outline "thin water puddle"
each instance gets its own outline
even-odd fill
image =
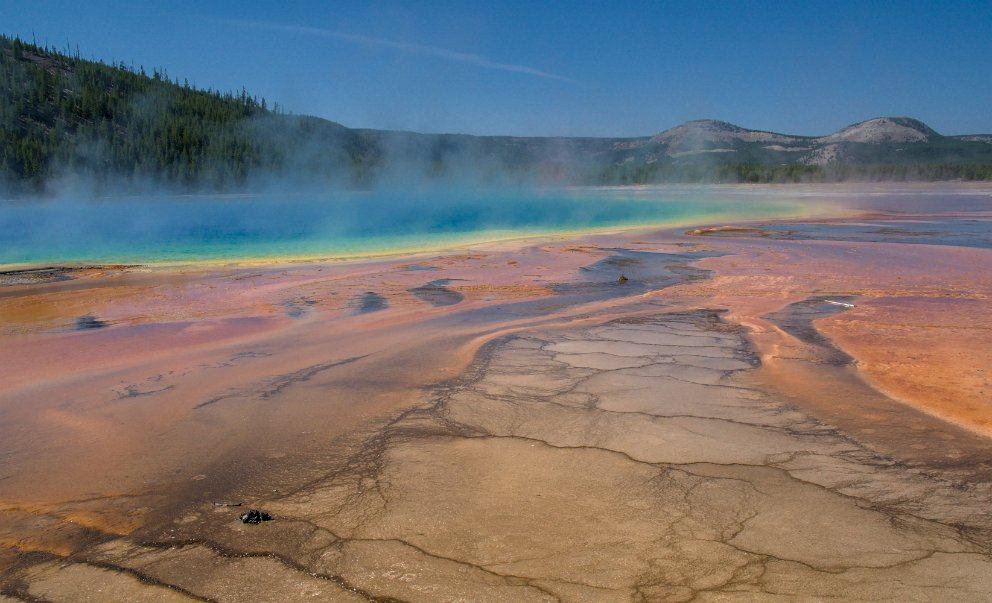
[[[725,227],[696,229],[689,234],[717,237],[727,237],[766,238],[778,240],[829,240],[849,242],[867,242],[940,245],[992,249],[992,220],[973,218],[942,218],[891,220],[871,220],[846,223],[836,222],[792,222],[755,224],[744,227]]]
[[[370,291],[364,293],[353,300],[351,304],[358,314],[366,314],[380,311],[386,309],[389,305],[388,300],[383,296],[375,292]]]
[[[818,319],[831,317],[846,311],[854,306],[855,296],[840,295],[838,296],[814,296],[802,301],[793,303],[778,311],[763,316],[787,333],[809,345],[816,351],[816,362],[838,366],[853,364],[855,359],[837,347],[812,324]]]
[[[454,305],[459,303],[464,300],[464,295],[447,287],[452,281],[461,279],[438,279],[421,286],[407,290],[422,301],[426,302],[435,307],[441,307]]]
[[[555,313],[567,308],[594,302],[636,296],[652,291],[709,278],[712,272],[695,266],[695,262],[705,258],[723,256],[722,252],[703,252],[669,253],[610,248],[606,250],[610,255],[580,269],[575,280],[548,284],[547,288],[553,292],[553,296],[524,301],[507,303],[471,310],[452,317],[460,321],[484,324],[518,318],[535,317]]]

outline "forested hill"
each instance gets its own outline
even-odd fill
[[[0,180],[13,189],[40,191],[50,179],[76,178],[110,186],[170,185],[179,188],[240,188],[254,175],[283,173],[292,166],[313,171],[352,171],[353,163],[361,163],[361,135],[332,122],[316,118],[281,115],[269,109],[265,100],[247,94],[197,89],[156,69],[149,73],[124,64],[111,66],[28,44],[16,38],[0,37]],[[295,166],[293,161],[300,158],[300,144],[309,141],[322,141],[309,158],[320,156],[323,165]]]
[[[282,188],[320,186],[364,187],[387,180],[402,185],[417,182],[597,184],[671,182],[784,182],[844,180],[992,180],[992,135],[944,137],[916,119],[878,117],[821,137],[794,136],[751,130],[713,120],[689,122],[656,135],[633,138],[552,138],[429,134],[348,128],[321,118],[281,114],[244,90],[238,93],[199,89],[160,70],[126,65],[108,65],[0,35],[0,193],[31,194],[84,184],[100,191],[139,191],[151,188],[184,191],[232,191],[274,185]]]

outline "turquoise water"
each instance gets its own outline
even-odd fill
[[[344,257],[439,248],[467,243],[535,235],[654,225],[686,225],[744,218],[770,218],[799,214],[801,205],[792,201],[705,191],[654,191],[642,189],[589,189],[532,192],[474,193],[423,193],[389,192],[292,195],[198,196],[19,202],[0,202],[0,264],[43,264],[80,262],[135,263],[210,261],[296,257]]]

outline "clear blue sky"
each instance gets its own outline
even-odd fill
[[[524,1],[464,2],[324,1],[281,2],[248,0],[148,2],[0,0],[0,31],[62,47],[78,45],[83,57],[161,67],[200,86],[235,91],[243,86],[292,112],[318,115],[350,126],[486,134],[627,136],[652,134],[692,118],[718,118],[753,128],[801,134],[825,134],[857,121],[883,115],[913,115],[945,134],[992,133],[992,0],[899,2],[877,0],[801,2]]]

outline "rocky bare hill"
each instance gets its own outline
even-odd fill
[[[848,126],[833,134],[815,140],[823,143],[846,142],[853,142],[873,144],[882,143],[907,143],[926,142],[941,135],[919,120],[905,117],[883,117],[869,120]]]
[[[862,168],[888,166],[918,166],[944,164],[962,165],[970,163],[985,165],[992,162],[992,135],[943,136],[919,120],[907,117],[879,117],[847,126],[832,134],[821,136],[803,136],[748,129],[723,121],[701,120],[691,121],[664,131],[631,147],[631,155],[624,158],[628,169],[638,165],[669,164],[690,166],[711,165],[809,166]]]

